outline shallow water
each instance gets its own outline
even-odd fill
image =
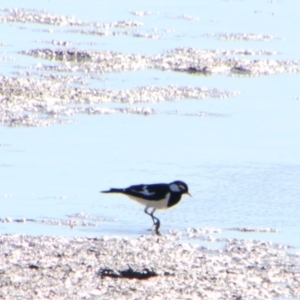
[[[99,219],[94,226],[79,226],[72,229],[66,226],[47,225],[39,223],[0,223],[0,232],[22,232],[37,234],[93,235],[111,234],[132,236],[149,232],[151,221],[143,212],[143,207],[121,196],[99,194],[100,190],[140,183],[169,182],[179,178],[188,183],[193,198],[184,197],[178,206],[166,211],[156,212],[162,223],[162,231],[192,227],[215,227],[224,230],[216,236],[227,237],[261,238],[289,244],[300,248],[299,210],[300,198],[300,140],[299,135],[300,131],[299,74],[286,74],[255,77],[226,76],[222,75],[201,76],[165,71],[148,70],[144,71],[101,75],[103,80],[91,81],[91,85],[107,88],[129,88],[150,85],[187,85],[240,91],[239,95],[225,99],[183,100],[149,105],[157,110],[158,114],[149,117],[120,114],[88,116],[83,114],[74,116],[71,123],[44,128],[16,128],[0,127],[0,190],[1,218],[66,219],[67,215],[83,212]],[[267,59],[299,59],[300,41],[291,28],[297,27],[298,1],[253,1],[249,3],[242,1],[223,2],[219,1],[203,2],[195,1],[188,5],[179,2],[168,6],[153,1],[147,6],[128,1],[116,10],[101,6],[90,0],[83,9],[70,1],[51,2],[41,7],[27,1],[26,7],[46,10],[52,13],[73,15],[82,20],[108,22],[129,19],[144,22],[143,32],[150,32],[155,28],[166,35],[157,40],[122,35],[101,37],[70,33],[67,27],[16,23],[0,24],[0,31],[5,33],[1,42],[7,46],[0,48],[1,57],[14,58],[1,62],[3,75],[10,75],[27,70],[18,68],[46,61],[21,55],[17,51],[39,48],[60,48],[46,42],[60,39],[74,42],[74,46],[82,49],[111,50],[129,53],[156,53],[177,47],[193,47],[201,49],[236,49],[240,48],[276,51],[278,55]],[[254,41],[223,41],[204,35],[221,32],[261,33],[273,35],[275,39],[268,42]],[[238,227],[264,228],[269,227],[278,229],[279,233],[243,233],[226,229]],[[151,11],[152,15],[141,17],[130,14],[131,10]],[[212,114],[201,118],[189,115],[205,111]],[[11,1],[10,7],[25,7],[21,1]],[[192,16],[199,20],[185,20],[184,14]],[[21,37],[21,43],[15,43],[16,36]],[[175,29],[166,33],[168,28]]]

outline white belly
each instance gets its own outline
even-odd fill
[[[135,201],[136,201],[141,204],[148,207],[158,209],[164,209],[168,208],[168,203],[170,195],[170,193],[169,192],[163,200],[156,201],[152,201],[139,198],[132,196],[128,196]]]

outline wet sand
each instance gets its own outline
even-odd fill
[[[180,232],[174,232],[162,236],[146,235],[135,238],[130,238],[106,236],[95,238],[64,237],[13,235],[0,235],[0,242],[0,297],[4,299],[148,299],[271,299],[275,297],[300,297],[300,255],[287,252],[286,246],[262,241],[232,240],[226,240],[225,248],[216,250],[198,246],[196,243],[191,244],[181,241]]]

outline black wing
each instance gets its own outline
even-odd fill
[[[127,195],[135,197],[142,198],[146,200],[160,200],[164,198],[170,192],[168,184],[152,184],[148,185],[146,184],[143,184],[139,185],[134,185],[127,188],[123,190],[123,193]]]

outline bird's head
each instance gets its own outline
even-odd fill
[[[188,190],[188,186],[185,182],[181,181],[175,181],[169,184],[169,186],[171,191],[173,192],[177,192],[183,194],[187,194],[191,197],[192,197]]]

